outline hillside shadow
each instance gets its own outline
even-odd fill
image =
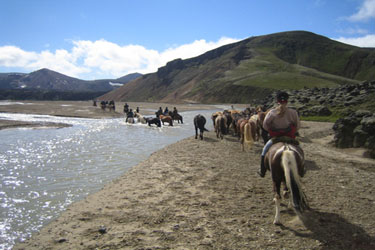
[[[321,249],[327,250],[356,249],[375,249],[375,238],[368,235],[364,229],[359,226],[352,224],[337,214],[333,213],[329,213],[310,210],[303,214],[301,218],[304,225],[311,233],[301,233],[289,227],[281,226],[284,229],[292,231],[296,236],[310,238],[317,240],[321,243],[322,247]]]

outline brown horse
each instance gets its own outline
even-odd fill
[[[173,120],[171,116],[160,115],[159,117],[163,125],[164,125],[164,121],[165,122],[169,123],[169,126],[173,126]]]
[[[238,120],[237,125],[238,136],[239,136],[241,147],[243,152],[244,150],[244,143],[245,131],[245,127],[248,122],[248,119],[243,118],[243,119]]]
[[[253,143],[254,145],[254,141],[256,141],[256,126],[257,126],[255,121],[251,119],[249,119],[245,124],[243,130],[242,149],[243,152],[244,150],[245,144],[249,150],[250,148],[251,150]]]
[[[304,152],[299,146],[282,142],[279,142],[272,145],[265,157],[265,164],[266,168],[270,169],[273,183],[273,189],[275,196],[276,213],[275,215],[274,224],[281,224],[280,217],[280,202],[281,198],[280,191],[281,183],[284,183],[288,191],[291,192],[290,200],[298,216],[306,209],[308,209],[307,199],[303,191],[300,178],[304,176]],[[285,194],[283,198],[287,198]]]
[[[218,112],[213,113],[211,117],[211,120],[212,118],[214,129],[215,127],[215,123],[216,119],[219,115],[223,115],[223,113],[219,111],[216,111]]]
[[[225,115],[221,114],[222,115],[218,115],[215,120],[215,130],[217,137],[223,139],[223,135],[226,134],[227,130],[226,123],[227,125],[227,120]]]
[[[267,131],[263,128],[263,123],[265,118],[267,114],[270,110],[265,111],[265,113],[259,106],[256,111],[257,111],[258,119],[258,121],[260,129],[261,136],[264,142],[265,145],[269,139],[269,135]]]
[[[261,122],[258,114],[254,114],[256,115],[252,115],[249,120],[250,121],[252,122],[252,134],[255,141],[259,141],[261,128]]]

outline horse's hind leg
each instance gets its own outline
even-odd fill
[[[280,193],[280,189],[281,183],[279,182],[275,182],[273,183],[275,196],[274,198],[275,204],[275,217],[273,223],[273,224],[277,225],[281,225],[280,214],[280,202],[281,198]]]

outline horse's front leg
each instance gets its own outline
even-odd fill
[[[195,127],[195,139],[197,139],[198,135],[198,129],[199,128]]]
[[[275,182],[274,180],[273,185],[273,186],[275,197],[274,196],[275,206],[275,215],[274,222],[272,222],[276,225],[281,225],[280,214],[280,202],[281,198],[280,191],[281,182]]]

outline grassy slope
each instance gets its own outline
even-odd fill
[[[159,69],[158,72],[145,76],[130,88],[122,89],[127,93],[120,95],[129,100],[138,101],[163,101],[167,102],[182,101],[189,101],[205,103],[249,103],[249,99],[263,97],[278,89],[295,89],[319,87],[335,87],[339,85],[350,83],[357,83],[362,80],[370,80],[375,79],[375,67],[371,60],[375,61],[375,50],[367,49],[362,49],[336,42],[324,37],[308,32],[284,32],[263,36],[253,37],[231,45],[227,45],[194,58],[183,60],[176,60]]]

